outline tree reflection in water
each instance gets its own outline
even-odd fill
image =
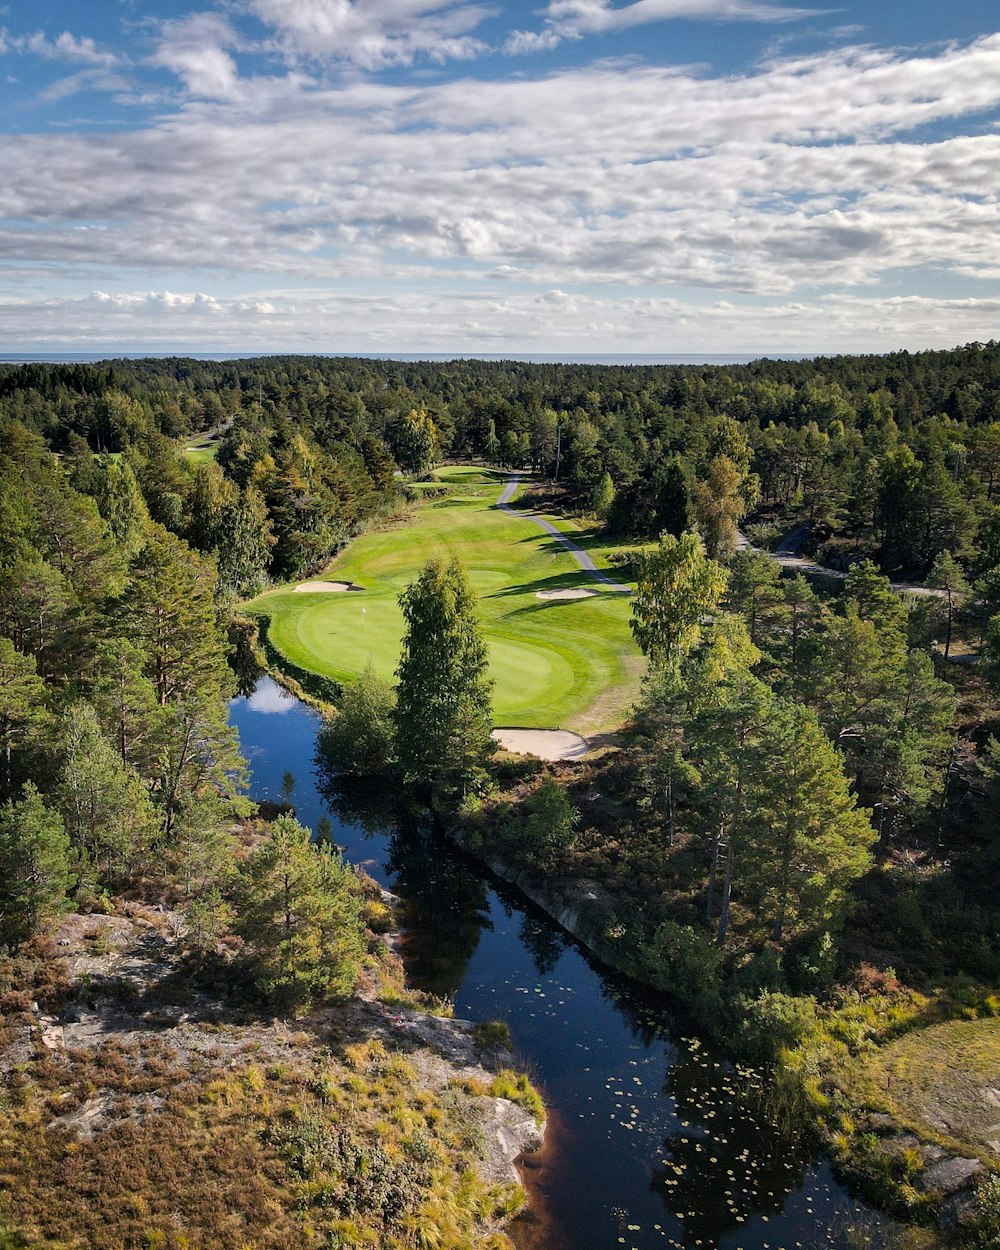
[[[392,837],[387,868],[392,875],[395,888],[404,899],[404,949],[409,983],[437,997],[453,999],[463,984],[467,968],[483,932],[493,928],[489,914],[488,891],[485,881],[470,874],[465,864],[443,846],[440,837],[414,823],[401,823]]]
[[[664,1091],[674,1099],[678,1128],[665,1139],[662,1157],[651,1184],[661,1193],[666,1207],[683,1224],[687,1244],[716,1246],[725,1235],[743,1229],[755,1217],[769,1218],[781,1212],[789,1194],[802,1187],[804,1169],[811,1157],[802,1135],[785,1134],[766,1108],[762,1075],[752,1068],[717,1061],[695,1040],[679,1044],[675,1064],[668,1071]]]
[[[440,999],[453,999],[463,983],[467,968],[483,931],[491,929],[487,884],[433,832],[425,814],[408,808],[393,789],[331,774],[318,757],[319,788],[328,806],[342,821],[361,827],[367,836],[388,835],[385,870],[394,890],[404,901],[402,946],[406,961],[408,983]]]

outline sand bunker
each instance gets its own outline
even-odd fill
[[[557,589],[536,592],[536,597],[545,600],[572,600],[592,597],[599,592],[581,587],[577,588]]]
[[[294,588],[294,593],[337,593],[361,590],[363,588],[357,587],[350,583],[315,580],[302,583]]]
[[[548,761],[556,761],[578,759],[587,753],[589,745],[585,739],[571,731],[500,728],[494,730],[492,736],[505,749],[515,754],[532,755]]]

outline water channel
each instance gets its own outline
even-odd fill
[[[235,699],[230,712],[251,770],[251,793],[255,799],[278,799],[285,772],[296,778],[293,800],[299,820],[312,827],[326,814],[347,857],[405,900],[407,972],[412,984],[452,999],[458,1017],[507,1021],[517,1055],[541,1089],[550,1112],[546,1146],[525,1167],[530,1213],[511,1229],[519,1250],[650,1250],[663,1246],[728,1250],[847,1250],[894,1244],[894,1229],[836,1182],[828,1162],[768,1124],[747,1093],[756,1076],[716,1057],[657,1001],[596,968],[562,931],[518,896],[508,893],[425,832],[331,810],[317,788],[313,761],[318,717],[265,676],[250,697]]]

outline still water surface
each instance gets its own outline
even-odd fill
[[[294,802],[299,820],[313,827],[326,814],[347,857],[405,900],[407,974],[414,985],[453,999],[457,1017],[508,1021],[517,1055],[541,1087],[550,1115],[545,1148],[525,1168],[531,1214],[511,1230],[521,1250],[650,1250],[662,1246],[730,1250],[851,1250],[855,1247],[894,1243],[894,1229],[838,1185],[827,1162],[779,1133],[753,1105],[754,1075],[715,1056],[671,1016],[665,1005],[595,968],[574,944],[540,913],[490,881],[465,859],[449,852],[425,832],[350,815],[327,804],[317,787],[313,763],[318,717],[265,676],[250,697],[233,700],[231,715],[251,770],[251,792],[256,799],[278,799],[286,771],[295,776]]]

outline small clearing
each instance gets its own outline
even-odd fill
[[[338,581],[311,580],[301,583],[294,588],[294,593],[338,593],[358,591],[363,589],[351,583]]]
[[[864,1073],[888,1110],[905,1123],[955,1141],[971,1153],[1000,1158],[1000,1019],[991,1018],[966,1021],[952,1021],[913,1031],[875,1053],[864,1065]]]
[[[498,728],[493,731],[493,738],[506,750],[515,754],[530,755],[552,762],[579,759],[589,751],[591,745],[583,737],[570,731],[508,728]]]

